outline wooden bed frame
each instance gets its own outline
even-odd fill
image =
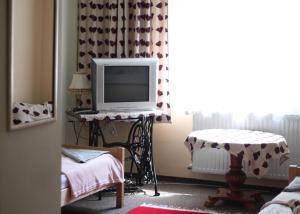
[[[289,166],[288,177],[288,182],[290,183],[296,176],[300,176],[300,167],[299,167],[296,165],[291,165]]]
[[[88,196],[105,189],[111,187],[116,186],[116,207],[121,209],[124,205],[124,183],[116,183],[118,184],[113,184],[105,186],[99,189],[89,192],[74,199],[70,200],[70,197],[71,193],[69,188],[62,189],[61,192],[61,207],[81,199]],[[74,145],[66,145],[66,144],[62,146],[66,148],[88,149],[107,151],[108,151],[117,159],[122,163],[124,169],[124,157],[125,155],[124,148],[118,147],[111,148],[97,147],[84,146]]]

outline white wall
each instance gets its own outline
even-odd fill
[[[68,91],[68,88],[71,82],[72,78],[72,74],[77,71],[77,42],[78,6],[78,0],[62,0],[62,11],[63,15],[62,24],[62,43],[64,44],[62,48],[62,61],[64,62],[62,66],[63,75],[62,91],[64,99],[63,100],[63,106],[65,110],[70,107],[74,107],[75,103],[75,96]],[[63,130],[65,134],[64,133],[65,138],[63,143],[75,143],[73,128],[72,130],[72,123],[66,122],[63,124],[65,125]],[[65,114],[63,114],[63,121],[67,121],[67,118]]]
[[[8,131],[8,90],[8,55],[7,50],[9,42],[7,28],[8,30],[8,13],[6,0],[0,0],[0,100],[0,188],[0,214],[18,214],[22,213],[35,214],[60,214],[60,146],[62,142],[62,115],[61,102],[62,98],[61,91],[61,82],[58,80],[58,110],[57,121],[55,122],[11,132]],[[61,73],[58,71],[58,77],[60,81]]]

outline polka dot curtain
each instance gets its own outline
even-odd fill
[[[170,122],[171,118],[170,115],[169,82],[168,59],[168,0],[146,0],[142,1],[134,0],[79,0],[79,25],[78,29],[79,33],[78,48],[78,71],[90,73],[90,63],[92,58],[136,58],[155,57],[159,59],[158,84],[157,97],[157,109],[163,111],[163,116],[157,116],[155,121],[166,122]],[[84,106],[91,105],[91,100],[90,96],[86,96],[82,101]],[[86,78],[90,78],[89,74]]]

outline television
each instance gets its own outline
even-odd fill
[[[153,110],[156,108],[157,80],[158,60],[155,58],[113,58],[107,59],[93,58],[91,64],[92,97],[92,104],[93,110],[100,111],[142,111]]]

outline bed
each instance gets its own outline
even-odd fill
[[[259,213],[260,214],[280,214],[282,213],[287,214],[300,213],[300,167],[299,167],[295,165],[290,165],[289,168],[288,175],[288,179],[289,185],[279,194],[273,199],[265,204],[264,205]]]
[[[86,163],[101,166],[100,170],[96,173],[102,173],[105,180],[97,183],[97,185],[89,185],[89,188],[86,188],[82,191],[77,194],[74,193],[74,186],[70,182],[69,175],[62,173],[61,175],[61,207],[103,190],[112,187],[116,187],[116,207],[119,208],[123,207],[124,203],[124,148],[119,147],[109,148],[97,147],[93,147],[73,145],[63,145],[63,148],[78,149],[83,149],[107,151],[109,152],[109,154],[105,154],[98,157]],[[87,168],[81,168],[89,165],[87,164],[77,163],[66,156],[62,155],[62,172],[67,168],[74,167],[71,169],[75,172],[86,174],[88,178]],[[82,172],[78,172],[78,170],[82,170]],[[83,188],[79,189],[82,190]]]

